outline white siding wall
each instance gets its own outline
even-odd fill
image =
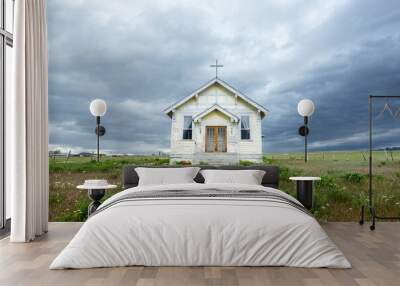
[[[183,140],[183,134],[184,116],[187,115],[193,116],[192,115],[184,112],[175,112],[172,117],[171,136],[171,155],[173,156],[177,155],[184,160],[184,159],[191,160],[193,155],[195,151],[195,141],[193,136],[191,140]],[[194,133],[194,130],[191,132]]]
[[[250,140],[240,140],[239,153],[241,160],[250,160],[262,157],[262,140],[261,135],[262,137],[261,120],[260,115],[256,110],[247,114],[242,115],[248,115],[250,119]]]
[[[205,152],[205,126],[227,126],[227,149],[228,153],[239,153],[240,160],[251,160],[256,161],[260,160],[262,155],[261,124],[261,120],[260,115],[256,109],[230,92],[220,85],[215,84],[211,86],[178,108],[173,113],[171,131],[171,157],[173,161],[188,160],[192,160],[195,153],[201,152]],[[201,112],[217,104],[239,117],[247,114],[250,118],[250,140],[240,140],[240,123],[232,123],[228,117],[217,111],[215,111],[204,117],[199,123],[193,124],[192,140],[183,140],[183,130],[184,116],[192,116]]]

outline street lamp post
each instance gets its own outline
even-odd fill
[[[104,135],[106,131],[104,127],[100,125],[100,117],[104,116],[107,110],[107,106],[105,101],[101,99],[94,99],[90,104],[90,111],[92,115],[96,117],[96,126],[95,133],[97,136],[97,162],[101,161],[100,160],[99,147],[99,137]]]
[[[309,118],[313,113],[315,109],[314,103],[311,100],[307,99],[302,99],[298,104],[298,113],[302,116],[304,117],[304,125],[299,128],[299,134],[305,138],[305,151],[304,159],[306,163],[308,159],[308,152],[307,147],[308,149],[307,142],[307,137],[309,133],[308,122]]]

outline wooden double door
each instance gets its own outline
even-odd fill
[[[227,127],[225,126],[206,126],[205,149],[206,152],[227,152]]]

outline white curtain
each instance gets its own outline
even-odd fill
[[[48,228],[48,64],[47,39],[46,0],[16,0],[15,4],[14,35],[14,49],[13,92],[10,104],[12,107],[6,119],[8,130],[6,136],[11,136],[10,144],[6,148],[9,155],[6,159],[6,166],[10,168],[9,177],[5,180],[10,180],[11,194],[11,231],[10,242],[26,242],[30,241],[46,232]]]

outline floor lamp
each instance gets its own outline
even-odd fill
[[[107,106],[105,101],[101,99],[96,99],[91,102],[90,107],[90,111],[92,115],[96,117],[96,124],[95,133],[97,136],[97,162],[101,161],[100,160],[99,145],[99,138],[104,135],[106,131],[104,127],[100,125],[100,117],[104,116],[107,110]]]
[[[309,117],[312,115],[315,109],[314,103],[311,100],[307,99],[302,99],[298,104],[298,113],[302,116],[304,117],[304,125],[299,128],[299,134],[305,138],[305,139],[304,159],[306,163],[308,159],[308,153],[307,138],[309,133],[308,122]]]

